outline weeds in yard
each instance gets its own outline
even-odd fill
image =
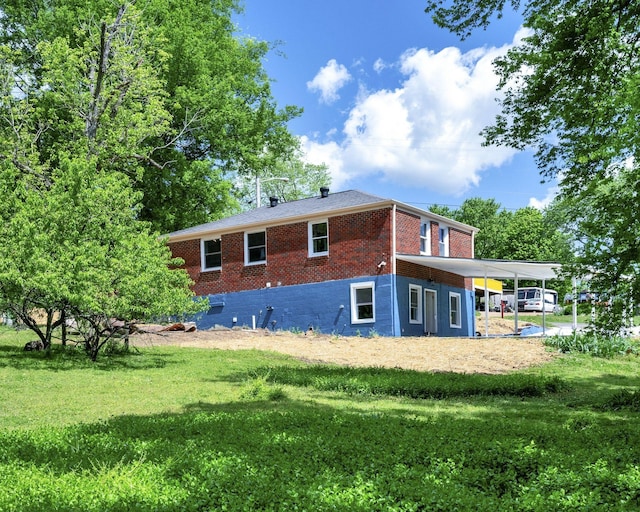
[[[315,365],[303,368],[285,366],[256,369],[256,375],[264,375],[271,382],[288,385],[312,387],[319,390],[344,392],[353,395],[390,396],[418,399],[442,399],[477,396],[497,396],[538,397],[567,388],[567,384],[558,377],[526,374],[484,375],[480,374],[429,373],[398,369],[376,368],[351,368]]]
[[[44,510],[97,512],[241,510],[472,511],[639,510],[640,506],[640,359],[616,354],[605,360],[574,352],[535,370],[499,375],[464,375],[377,368],[351,368],[309,365],[272,353],[175,348],[145,349],[135,354],[117,354],[94,365],[72,350],[53,350],[49,356],[22,352],[23,338],[8,338],[0,328],[0,511],[36,511]]]
[[[275,386],[268,381],[269,374],[267,373],[263,375],[257,375],[246,381],[240,393],[241,400],[258,401],[264,400],[269,401],[276,401],[286,399],[286,394],[281,386]]]
[[[551,336],[545,339],[545,345],[564,353],[572,352],[589,354],[595,357],[610,358],[617,355],[634,354],[638,353],[638,343],[626,337],[618,336],[606,336],[595,333],[575,333],[568,336]]]

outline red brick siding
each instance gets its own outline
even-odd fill
[[[402,211],[397,211],[396,216],[396,249],[399,254],[420,254],[420,237],[421,217]]]
[[[174,255],[185,259],[185,265],[195,283],[193,289],[197,295],[213,294],[263,288],[270,282],[271,286],[300,284],[350,278],[360,276],[390,273],[391,239],[391,208],[329,218],[329,255],[308,258],[308,223],[304,222],[267,228],[267,264],[244,266],[244,233],[240,232],[222,236],[221,244],[222,254],[222,270],[201,272],[200,263],[200,240],[194,240],[169,244]],[[378,268],[378,264],[385,259],[387,266]]]
[[[431,221],[430,225],[431,245],[431,255],[435,256],[439,256],[439,223]]]
[[[473,252],[472,235],[456,229],[454,228],[449,228],[449,257],[473,258]]]
[[[468,278],[464,278],[458,275],[437,269],[399,260],[397,263],[397,275],[422,280],[431,280],[436,283],[444,284],[459,288],[472,289],[472,280]]]

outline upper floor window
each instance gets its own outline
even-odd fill
[[[266,231],[259,231],[261,232],[245,233],[245,265],[257,264],[266,262]]]
[[[459,293],[449,292],[449,301],[450,309],[449,307],[450,317],[450,327],[455,328],[461,328],[461,296]]]
[[[374,282],[363,282],[361,283],[355,283],[351,284],[351,323],[370,323],[375,321],[375,305]]]
[[[221,252],[221,239],[201,240],[201,258],[202,270],[220,269],[222,261]]]
[[[424,221],[424,219],[421,223],[420,234],[420,253],[426,255],[431,255],[431,225],[429,221]]]
[[[328,228],[328,221],[321,221],[319,222],[309,222],[308,227],[309,257],[314,256],[327,255],[329,251]]]
[[[439,226],[439,256],[449,256],[449,227]]]
[[[409,284],[409,322],[412,324],[422,324],[422,288],[418,285]]]

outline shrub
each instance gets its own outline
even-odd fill
[[[617,355],[634,354],[638,353],[637,346],[629,339],[622,336],[606,336],[601,334],[588,332],[590,333],[575,333],[569,336],[562,336],[558,335],[549,337],[545,339],[545,345],[564,353],[574,352],[590,354],[595,357],[610,358]]]

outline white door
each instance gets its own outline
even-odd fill
[[[424,332],[427,334],[437,334],[437,292],[433,290],[424,289]]]

